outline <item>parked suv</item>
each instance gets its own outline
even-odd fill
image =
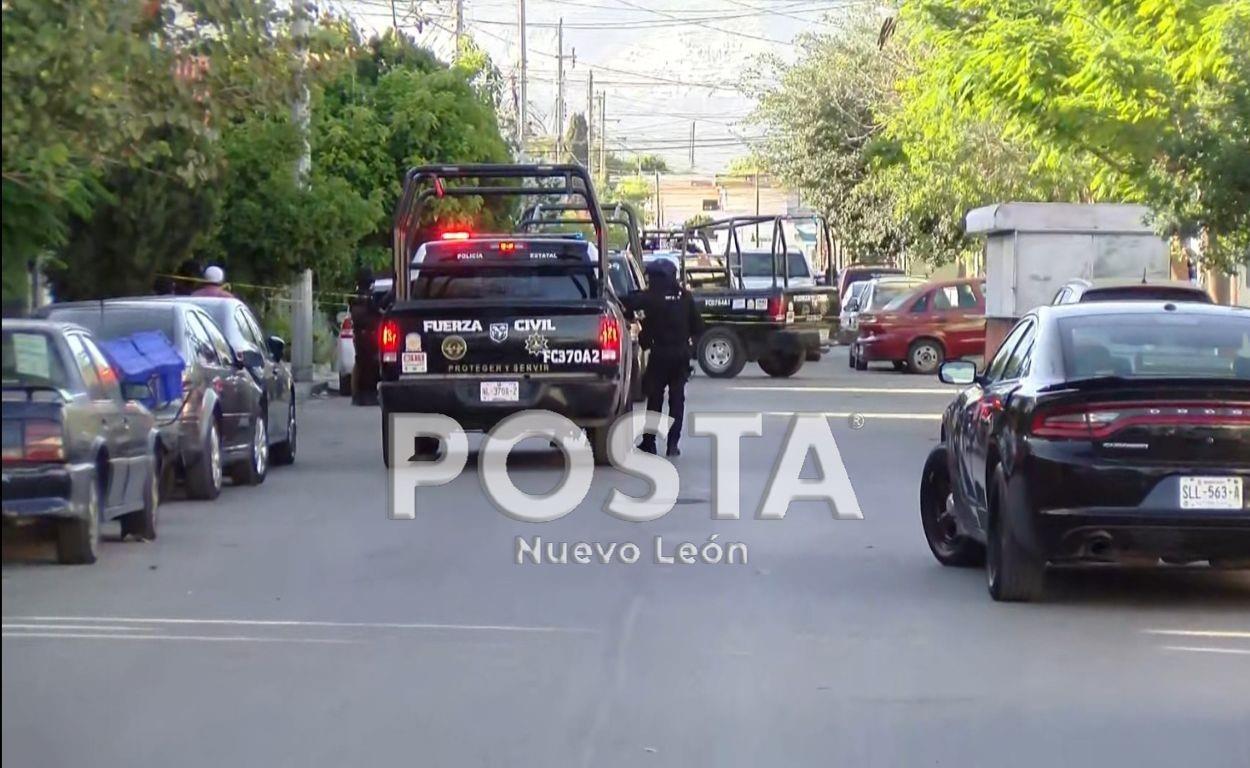
[[[864,370],[872,361],[889,361],[897,369],[932,375],[945,359],[984,355],[985,333],[984,281],[978,278],[931,282],[893,300],[880,311],[860,315],[858,336],[852,348],[856,370]]]
[[[42,312],[50,319],[83,325],[99,339],[108,340],[143,331],[161,331],[172,341],[187,363],[183,376],[184,399],[156,411],[162,447],[169,454],[166,466],[184,476],[188,492],[193,498],[214,499],[221,491],[224,470],[229,472],[236,483],[257,484],[264,480],[268,464],[268,450],[261,450],[265,428],[256,423],[263,418],[263,391],[237,355],[218,326],[204,310],[185,300],[119,299],[49,305]]]

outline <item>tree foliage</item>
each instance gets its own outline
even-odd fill
[[[760,103],[754,118],[768,136],[756,149],[764,165],[828,215],[838,237],[856,254],[905,250],[936,263],[947,260],[973,245],[963,234],[963,216],[971,207],[1004,200],[1141,202],[1151,207],[1161,233],[1206,234],[1208,263],[1226,268],[1246,259],[1250,242],[1250,4],[1242,0],[907,0],[896,20],[880,28],[880,16],[846,16],[832,33],[804,37],[796,64],[765,59],[752,82]]]
[[[914,27],[917,41],[933,54],[926,59],[923,99],[952,101],[960,114],[976,120],[993,119],[1009,137],[1020,139],[1033,150],[1033,171],[1045,173],[1075,159],[1092,169],[1091,192],[1103,198],[1146,202],[1154,210],[1161,230],[1187,233],[1205,230],[1211,237],[1210,262],[1224,267],[1246,258],[1250,242],[1250,4],[1242,0],[1122,0],[1112,3],[1087,0],[919,0],[905,9],[904,22]]]

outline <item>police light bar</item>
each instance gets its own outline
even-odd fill
[[[468,240],[472,234],[467,231],[446,231],[441,234],[441,240],[448,240],[459,241]]]

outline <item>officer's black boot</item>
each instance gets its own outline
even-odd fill
[[[648,434],[643,437],[639,447],[640,451],[651,454],[657,454],[657,450],[656,439],[654,435]]]

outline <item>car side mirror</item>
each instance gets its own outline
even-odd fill
[[[264,364],[262,353],[249,349],[236,352],[236,360],[241,367],[250,368],[261,368]]]
[[[275,361],[280,362],[284,359],[286,344],[284,340],[276,336],[269,336],[268,341],[269,349]]]
[[[977,381],[977,372],[976,365],[970,361],[964,360],[951,360],[943,363],[939,369],[939,377],[940,381],[947,384],[962,385],[969,385]]]

